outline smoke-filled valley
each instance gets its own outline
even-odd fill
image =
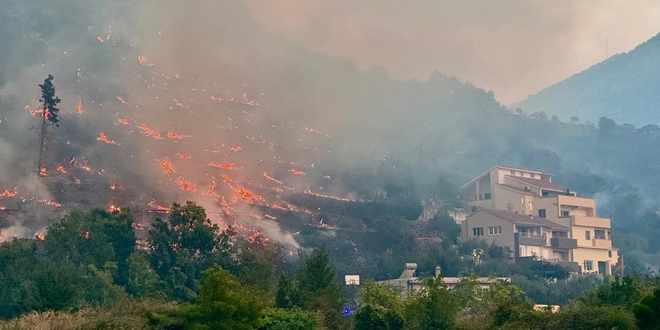
[[[343,260],[342,271],[378,275],[367,265],[356,262],[387,251],[391,246],[370,246],[380,231],[393,227],[412,236],[433,236],[427,231],[416,232],[413,221],[421,215],[427,219],[457,205],[455,188],[498,162],[537,168],[556,174],[555,180],[586,196],[595,196],[601,216],[610,217],[618,233],[614,243],[641,268],[660,264],[656,255],[660,245],[651,239],[657,232],[656,193],[660,183],[655,176],[659,163],[658,132],[561,122],[538,113],[531,115],[511,112],[497,102],[493,93],[437,72],[427,81],[392,80],[384,69],[361,70],[351,63],[310,52],[282,38],[262,32],[251,19],[242,1],[205,1],[192,5],[178,1],[51,2],[37,1],[7,2],[0,13],[0,149],[0,183],[4,238],[33,236],[65,210],[129,207],[145,221],[168,209],[171,202],[193,200],[204,206],[215,223],[237,226],[245,238],[267,237],[294,249],[329,245],[334,259]],[[38,176],[35,127],[39,124],[38,84],[49,74],[53,74],[62,109],[60,128],[51,127],[44,176]]]

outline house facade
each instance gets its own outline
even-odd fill
[[[464,229],[463,239],[478,239],[505,247],[510,247],[517,257],[526,256],[530,253],[552,262],[568,263],[569,268],[575,269],[573,263],[577,263],[579,273],[611,275],[611,267],[616,264],[618,257],[617,249],[612,247],[610,219],[595,217],[595,200],[578,196],[575,192],[552,182],[552,175],[538,170],[502,165],[497,165],[460,187],[460,193],[471,214],[460,223]],[[545,235],[547,245],[520,244],[520,237],[526,237],[521,241],[529,243],[524,230],[526,224],[515,222],[525,220],[520,216],[525,216],[532,221],[544,222],[546,226],[539,226],[532,234]],[[489,237],[490,229],[489,220],[495,226],[502,226],[503,233],[498,237]],[[471,231],[479,225],[483,225],[484,235],[477,236]],[[519,236],[518,245],[511,245],[511,236]],[[503,234],[506,227],[507,233]]]

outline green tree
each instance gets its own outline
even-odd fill
[[[189,201],[183,206],[174,202],[168,220],[156,219],[149,232],[148,243],[151,251],[150,256],[150,265],[167,284],[170,297],[183,301],[188,300],[193,297],[203,270],[217,264],[229,268],[235,268],[234,253],[230,240],[235,233],[231,227],[222,232],[217,225],[212,223],[207,217],[204,208]]]
[[[441,329],[452,329],[455,324],[455,320],[457,315],[460,310],[459,302],[456,296],[447,289],[441,278],[427,278],[423,279],[424,283],[422,290],[415,292],[410,292],[407,301],[404,314],[405,324],[406,329],[418,329],[422,330]]]
[[[129,258],[129,270],[128,281],[126,289],[128,293],[137,298],[149,297],[154,298],[161,298],[164,296],[164,292],[160,289],[164,284],[157,274],[151,268],[148,259],[148,255],[142,251],[135,251]]]
[[[115,263],[117,268],[113,273],[114,281],[120,285],[126,285],[128,281],[129,257],[135,249],[135,233],[132,227],[133,221],[130,211],[126,208],[120,212],[110,213],[99,208],[88,212],[79,210],[72,211],[50,227],[43,243],[48,257],[56,263],[70,262],[76,266],[94,265],[98,269],[105,268],[107,262]]]
[[[285,309],[279,308],[271,308],[264,311],[259,329],[260,330],[313,330],[318,329],[318,324],[314,314],[311,313],[298,308]]]
[[[302,304],[305,309],[321,311],[324,317],[324,324],[331,329],[338,329],[345,323],[341,318],[341,311],[343,303],[342,296],[342,291],[336,278],[336,274],[328,253],[325,249],[317,249],[312,252],[310,257],[304,262],[304,266],[296,273],[297,284],[297,289],[300,295]]]
[[[633,310],[637,323],[638,327],[643,330],[660,329],[660,288],[654,290],[652,294],[644,297],[640,302],[634,305]]]
[[[241,284],[238,279],[227,271],[217,266],[213,266],[202,273],[199,294],[190,305],[184,305],[164,312],[149,315],[152,324],[164,329],[227,330],[251,330],[260,326],[262,306],[251,289]]]

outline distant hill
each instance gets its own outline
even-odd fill
[[[544,112],[549,115],[556,115],[562,120],[568,121],[572,116],[578,116],[581,121],[590,121],[596,123],[601,116],[606,116],[613,119],[618,123],[630,123],[639,126],[651,123],[658,124],[660,120],[658,113],[660,109],[660,33],[629,52],[616,55],[610,58],[543,90],[512,106],[520,108],[527,113]]]

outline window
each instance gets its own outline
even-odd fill
[[[584,263],[584,271],[589,271],[593,270],[593,262],[590,260],[585,260]]]
[[[542,190],[542,196],[544,197],[549,196],[549,192],[545,190]]]
[[[529,206],[529,210],[532,211],[533,209],[533,202],[529,202],[528,204]]]
[[[484,199],[486,200],[490,200],[491,198],[491,193],[484,193]]]
[[[594,238],[599,239],[606,239],[605,232],[605,230],[600,229],[596,229],[594,232]]]
[[[585,230],[585,238],[586,240],[590,240],[591,238],[591,233],[588,229],[586,232]]]
[[[489,235],[500,235],[502,232],[502,226],[491,226],[493,227],[489,227]]]
[[[511,175],[515,175],[516,172],[513,170],[511,170],[510,173]]]
[[[561,211],[561,215],[562,217],[566,217],[570,216],[570,211],[564,210]]]
[[[608,257],[611,258],[612,258],[612,251],[608,251]]]
[[[539,217],[544,218],[546,218],[546,210],[544,209],[539,209],[538,211]]]
[[[484,232],[483,234],[483,227],[479,227],[477,228],[473,228],[473,236],[483,236]]]
[[[531,173],[530,174],[530,178],[535,178],[535,174]]]

